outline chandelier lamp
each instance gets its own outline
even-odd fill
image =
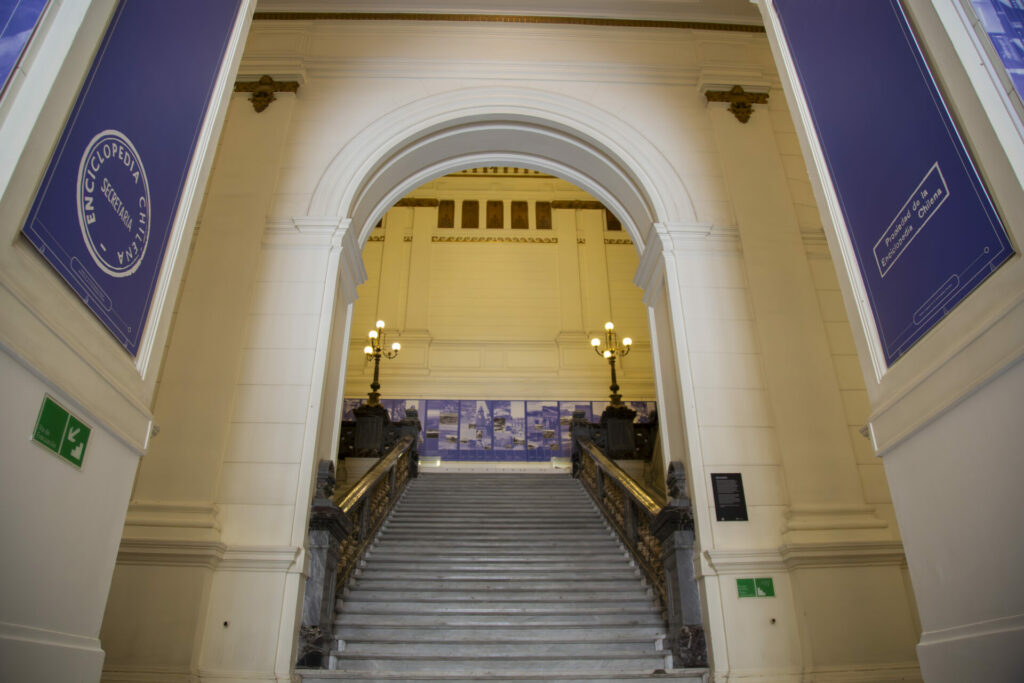
[[[385,334],[384,330],[385,324],[383,320],[376,321],[376,328],[368,333],[369,342],[363,350],[368,360],[373,360],[374,364],[373,380],[370,386],[372,391],[368,394],[369,398],[368,406],[380,406],[380,396],[379,371],[381,358],[394,359],[398,354],[401,347],[399,342],[393,342],[389,350],[385,350]]]
[[[618,337],[614,330],[614,324],[610,321],[605,324],[605,338],[603,346],[601,340],[595,336],[590,343],[598,355],[608,360],[611,372],[610,398],[612,406],[618,406],[622,405],[617,382],[615,363],[617,358],[625,357],[629,353],[633,340],[629,337],[625,337],[619,342]]]

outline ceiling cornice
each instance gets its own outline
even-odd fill
[[[511,15],[475,14],[395,13],[325,12],[280,12],[266,11],[254,13],[253,19],[257,21],[421,21],[444,22],[472,22],[518,24],[535,24],[643,28],[659,28],[739,32],[746,33],[765,33],[762,25],[718,22],[623,19],[591,17]]]

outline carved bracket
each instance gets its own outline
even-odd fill
[[[276,100],[275,92],[287,92],[296,93],[300,83],[296,81],[275,81],[270,75],[264,75],[258,81],[240,82],[235,83],[234,92],[247,92],[252,93],[250,100],[256,112],[261,113],[268,107],[270,103]]]
[[[708,102],[725,102],[730,103],[729,111],[734,114],[740,123],[748,122],[753,111],[753,104],[767,104],[769,95],[763,92],[746,92],[741,85],[736,85],[727,91],[706,91],[705,95]]]

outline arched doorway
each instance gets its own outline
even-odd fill
[[[411,102],[369,125],[337,153],[320,178],[303,220],[335,230],[333,311],[329,347],[313,377],[323,381],[323,400],[317,431],[317,459],[330,458],[340,427],[348,341],[364,331],[352,329],[351,310],[356,287],[366,276],[361,263],[362,250],[379,219],[394,203],[425,182],[464,168],[498,165],[535,169],[565,179],[590,193],[617,215],[640,256],[640,266],[633,281],[645,291],[659,410],[668,418],[661,421],[661,477],[671,460],[684,461],[691,472],[703,470],[699,442],[688,433],[686,425],[695,423],[692,381],[689,376],[683,311],[674,267],[664,267],[673,250],[667,226],[694,225],[696,214],[685,186],[657,148],[629,125],[588,104],[549,93],[520,89],[496,88],[461,91]],[[707,507],[703,489],[694,486],[693,496],[698,507]],[[710,646],[713,650],[716,629],[709,623]],[[709,525],[709,520],[698,520],[698,534]]]

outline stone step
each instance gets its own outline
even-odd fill
[[[390,521],[382,527],[382,533],[389,537],[398,533],[419,535],[439,538],[451,535],[473,537],[498,534],[505,536],[525,538],[537,536],[544,538],[556,537],[563,538],[591,534],[595,536],[610,534],[609,530],[602,524],[595,522],[585,523],[543,525],[539,524],[520,524],[513,522],[507,522],[487,524],[470,524],[457,521],[413,522]]]
[[[458,588],[446,590],[370,590],[360,586],[353,586],[348,596],[339,599],[338,610],[343,599],[346,605],[355,602],[380,602],[401,601],[485,603],[492,601],[541,601],[549,603],[556,602],[613,602],[649,599],[652,595],[651,591],[638,585],[634,581],[619,590],[527,590],[497,589],[477,591],[469,591]]]
[[[366,559],[383,560],[398,562],[434,561],[466,561],[489,562],[510,559],[529,559],[546,560],[575,559],[582,562],[620,560],[629,556],[626,552],[617,548],[612,544],[602,544],[607,547],[593,547],[577,549],[567,549],[555,546],[547,548],[525,550],[519,549],[510,549],[499,546],[484,552],[474,548],[464,549],[452,549],[424,546],[414,552],[405,545],[376,546],[367,552]]]
[[[480,641],[450,642],[445,640],[414,642],[392,640],[388,641],[348,640],[344,642],[343,656],[374,656],[379,657],[402,656],[421,656],[468,657],[508,656],[527,657],[540,653],[551,656],[588,658],[605,654],[627,654],[664,655],[664,651],[656,649],[656,640],[620,640],[613,641],[574,641],[552,642],[540,644],[533,642],[506,642],[500,643]]]
[[[579,614],[633,613],[648,612],[655,606],[648,598],[593,602],[580,602],[520,600],[492,600],[485,602],[450,600],[383,601],[348,598],[343,600],[343,609],[348,615],[371,614],[439,615],[455,614],[494,615],[555,615],[567,617]]]
[[[431,642],[441,639],[448,642],[526,643],[575,642],[586,640],[594,642],[640,641],[653,641],[666,636],[664,624],[651,625],[631,624],[623,622],[612,625],[574,625],[542,626],[534,624],[515,626],[482,627],[474,626],[448,627],[442,630],[427,630],[414,625],[384,626],[355,625],[345,623],[337,625],[334,636],[343,641],[356,640],[372,641]]]
[[[660,655],[635,656],[631,655],[612,655],[582,661],[578,658],[536,655],[526,658],[520,656],[465,658],[454,659],[445,657],[390,657],[383,659],[374,657],[346,656],[343,652],[336,668],[341,671],[358,674],[385,671],[389,673],[406,673],[418,675],[468,675],[485,677],[524,674],[567,674],[577,676],[585,672],[590,673],[651,672],[666,669],[665,657]]]
[[[596,577],[582,581],[570,575],[553,579],[519,579],[515,580],[487,579],[451,579],[414,576],[410,577],[386,578],[372,574],[358,577],[350,587],[350,594],[360,590],[376,590],[380,591],[401,590],[415,591],[450,590],[479,591],[552,591],[563,590],[586,591],[616,591],[643,587],[633,576],[627,579],[603,577]]]
[[[612,560],[595,559],[584,562],[573,559],[564,560],[523,558],[519,559],[504,558],[500,559],[438,561],[425,558],[419,561],[394,560],[388,558],[370,557],[362,561],[361,565],[368,571],[387,571],[405,569],[412,570],[418,573],[487,571],[514,572],[522,571],[527,572],[608,572],[623,571],[627,568],[625,558],[619,557]]]
[[[474,516],[467,513],[451,512],[440,512],[416,514],[408,514],[403,511],[396,511],[389,520],[388,524],[399,523],[417,525],[422,525],[444,523],[448,524],[461,523],[470,525],[498,526],[503,528],[507,526],[534,525],[541,527],[581,526],[605,525],[603,520],[592,515],[590,517],[550,515],[540,516],[514,513],[496,514],[488,518]]]
[[[675,670],[667,674],[659,673],[650,675],[646,674],[631,675],[626,673],[613,674],[593,673],[580,677],[566,677],[565,673],[557,676],[528,674],[516,675],[489,676],[485,679],[490,683],[517,683],[525,681],[541,681],[545,683],[590,683],[594,681],[605,683],[634,683],[638,681],[649,681],[691,683],[708,683],[704,670],[694,670],[691,674],[684,670]],[[386,673],[354,675],[350,672],[338,671],[303,670],[297,668],[296,672],[304,683],[332,683],[341,679],[349,683],[372,683],[376,681],[400,681],[406,683],[447,683],[451,681],[480,681],[479,676],[445,675],[441,677]]]
[[[555,527],[575,525],[592,525],[597,524],[603,526],[603,521],[592,516],[566,515],[561,514],[544,516],[510,513],[488,518],[460,512],[411,513],[404,511],[395,511],[389,520],[388,524],[420,524],[437,523],[496,526],[532,524],[547,527]]]
[[[524,530],[512,528],[490,531],[480,531],[459,527],[454,527],[444,533],[436,535],[437,540],[451,539],[456,543],[466,541],[486,541],[499,542],[506,540],[511,542],[524,541],[572,542],[580,538],[582,532],[564,529],[536,530]],[[378,538],[382,542],[394,539],[427,540],[433,537],[420,530],[384,527]],[[603,536],[611,537],[611,532],[604,529],[591,529],[584,533],[584,540],[594,540]]]
[[[661,616],[651,609],[635,610],[613,610],[604,612],[586,613],[512,613],[490,614],[372,614],[342,611],[335,619],[335,625],[378,627],[384,626],[401,627],[415,626],[428,628],[439,627],[479,627],[534,626],[541,627],[564,626],[611,626],[615,625],[662,626]]]
[[[613,570],[595,570],[581,569],[554,571],[520,569],[504,571],[500,569],[433,570],[419,571],[414,568],[396,569],[377,569],[372,571],[373,577],[379,579],[431,579],[443,581],[516,581],[520,580],[537,581],[558,581],[565,582],[579,580],[640,580],[640,571],[631,568],[624,562],[621,568]],[[356,577],[366,576],[366,570],[358,568],[353,572]]]
[[[424,540],[417,537],[415,540],[402,540],[394,539],[387,541],[380,539],[370,547],[369,552],[380,550],[406,552],[410,554],[433,551],[454,552],[481,552],[485,553],[500,552],[519,555],[559,551],[585,552],[590,551],[606,551],[612,547],[624,553],[613,537],[609,534],[601,537],[592,539],[540,540],[526,540],[512,541],[452,538]]]

